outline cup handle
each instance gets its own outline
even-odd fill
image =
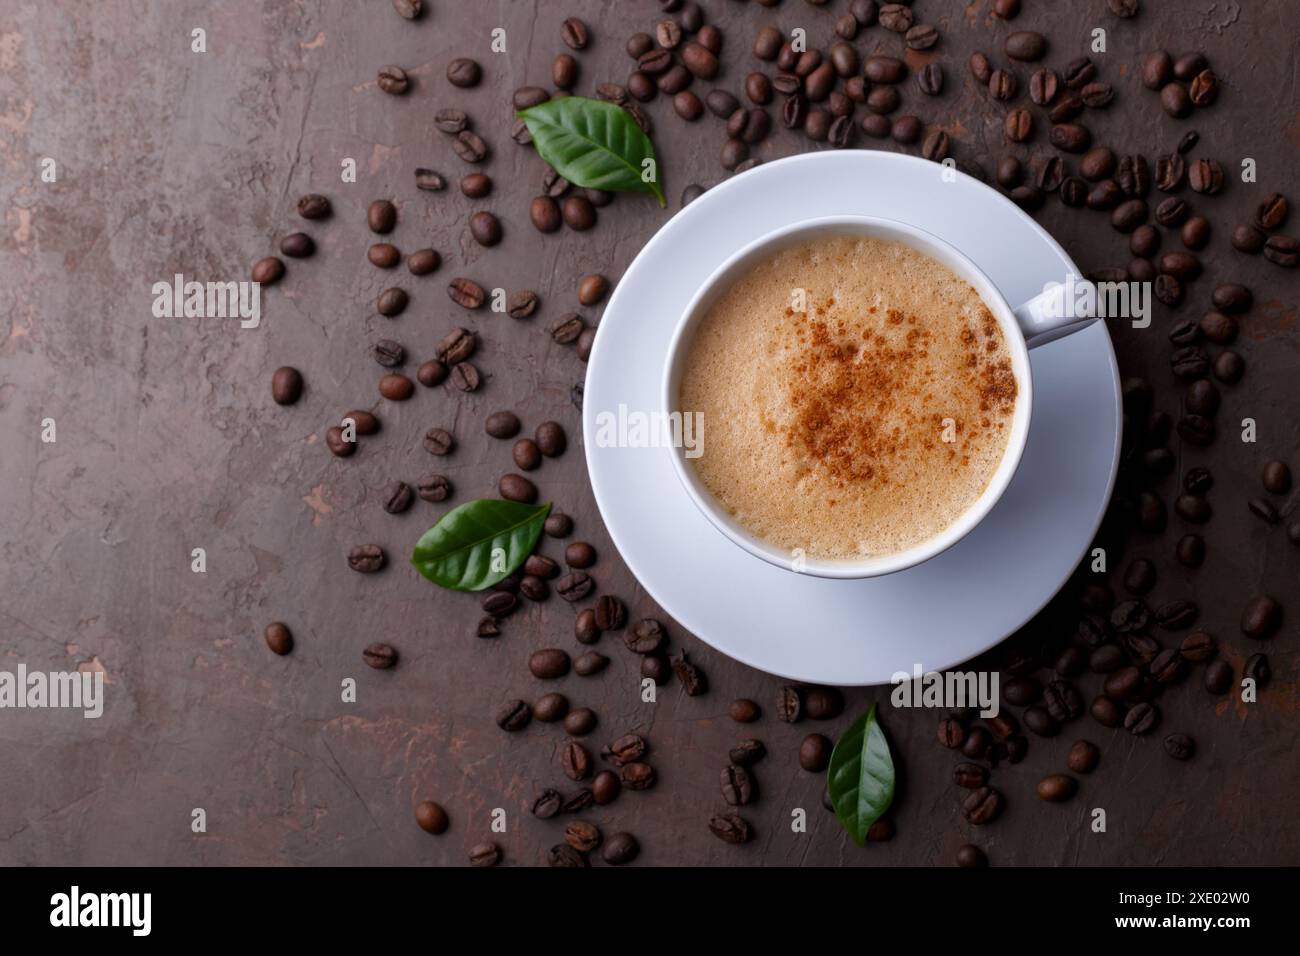
[[[1028,348],[1032,349],[1070,334],[1090,324],[1096,318],[1097,292],[1095,285],[1086,279],[1072,277],[1065,283],[1056,283],[1013,310],[1015,316],[1024,334]],[[1083,308],[1079,305],[1082,298]]]

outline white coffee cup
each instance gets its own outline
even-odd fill
[[[1013,309],[984,272],[953,246],[929,232],[900,221],[860,216],[836,216],[802,221],[771,232],[737,251],[712,273],[689,302],[671,339],[662,384],[662,410],[666,415],[679,410],[678,398],[683,370],[697,327],[720,296],[745,274],[780,251],[822,237],[851,235],[903,242],[928,255],[968,282],[978,293],[1001,326],[1019,387],[1010,433],[1003,458],[981,496],[944,531],[904,551],[854,560],[815,559],[783,550],[751,533],[736,521],[705,487],[680,446],[671,450],[675,471],[694,503],[718,530],[746,551],[777,566],[797,572],[830,578],[853,579],[889,574],[919,564],[945,551],[966,535],[988,515],[1011,482],[1022,457],[1028,435],[1032,403],[1032,379],[1027,350],[1090,322],[1067,305],[1060,291],[1050,289]],[[1075,278],[1076,287],[1084,285],[1084,280]]]

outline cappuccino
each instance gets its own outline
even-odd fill
[[[897,241],[850,235],[816,239],[773,254],[721,293],[699,324],[686,356],[676,407],[684,413],[701,413],[709,434],[705,453],[689,464],[722,508],[750,533],[784,550],[827,561],[889,556],[921,544],[944,531],[980,498],[1001,462],[1010,440],[1019,389],[1004,331],[977,291],[943,264],[914,247]]]

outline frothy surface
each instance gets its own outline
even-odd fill
[[[719,298],[699,326],[685,363],[678,409],[704,412],[704,454],[691,462],[703,483],[742,526],[778,547],[819,559],[852,559],[896,553],[926,541],[947,528],[980,497],[1003,458],[1011,432],[1018,389],[1003,331],[975,289],[929,255],[902,243],[866,237],[840,236],[815,240],[778,253],[742,277]]]

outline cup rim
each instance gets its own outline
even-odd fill
[[[1012,307],[989,277],[963,251],[934,233],[899,219],[848,214],[799,220],[759,236],[728,256],[698,287],[679,318],[670,339],[661,384],[661,407],[665,416],[679,410],[677,399],[687,344],[714,297],[738,277],[737,273],[779,243],[794,243],[820,235],[852,234],[873,235],[906,243],[938,260],[971,284],[1002,327],[1017,378],[1018,393],[1011,434],[997,469],[976,501],[941,532],[905,550],[887,555],[855,560],[798,558],[750,532],[729,515],[699,478],[680,447],[669,447],[675,473],[697,508],[719,532],[752,555],[787,571],[834,579],[862,579],[890,574],[921,564],[951,548],[983,521],[1002,497],[1014,477],[1027,444],[1032,405],[1032,377],[1025,338]]]

